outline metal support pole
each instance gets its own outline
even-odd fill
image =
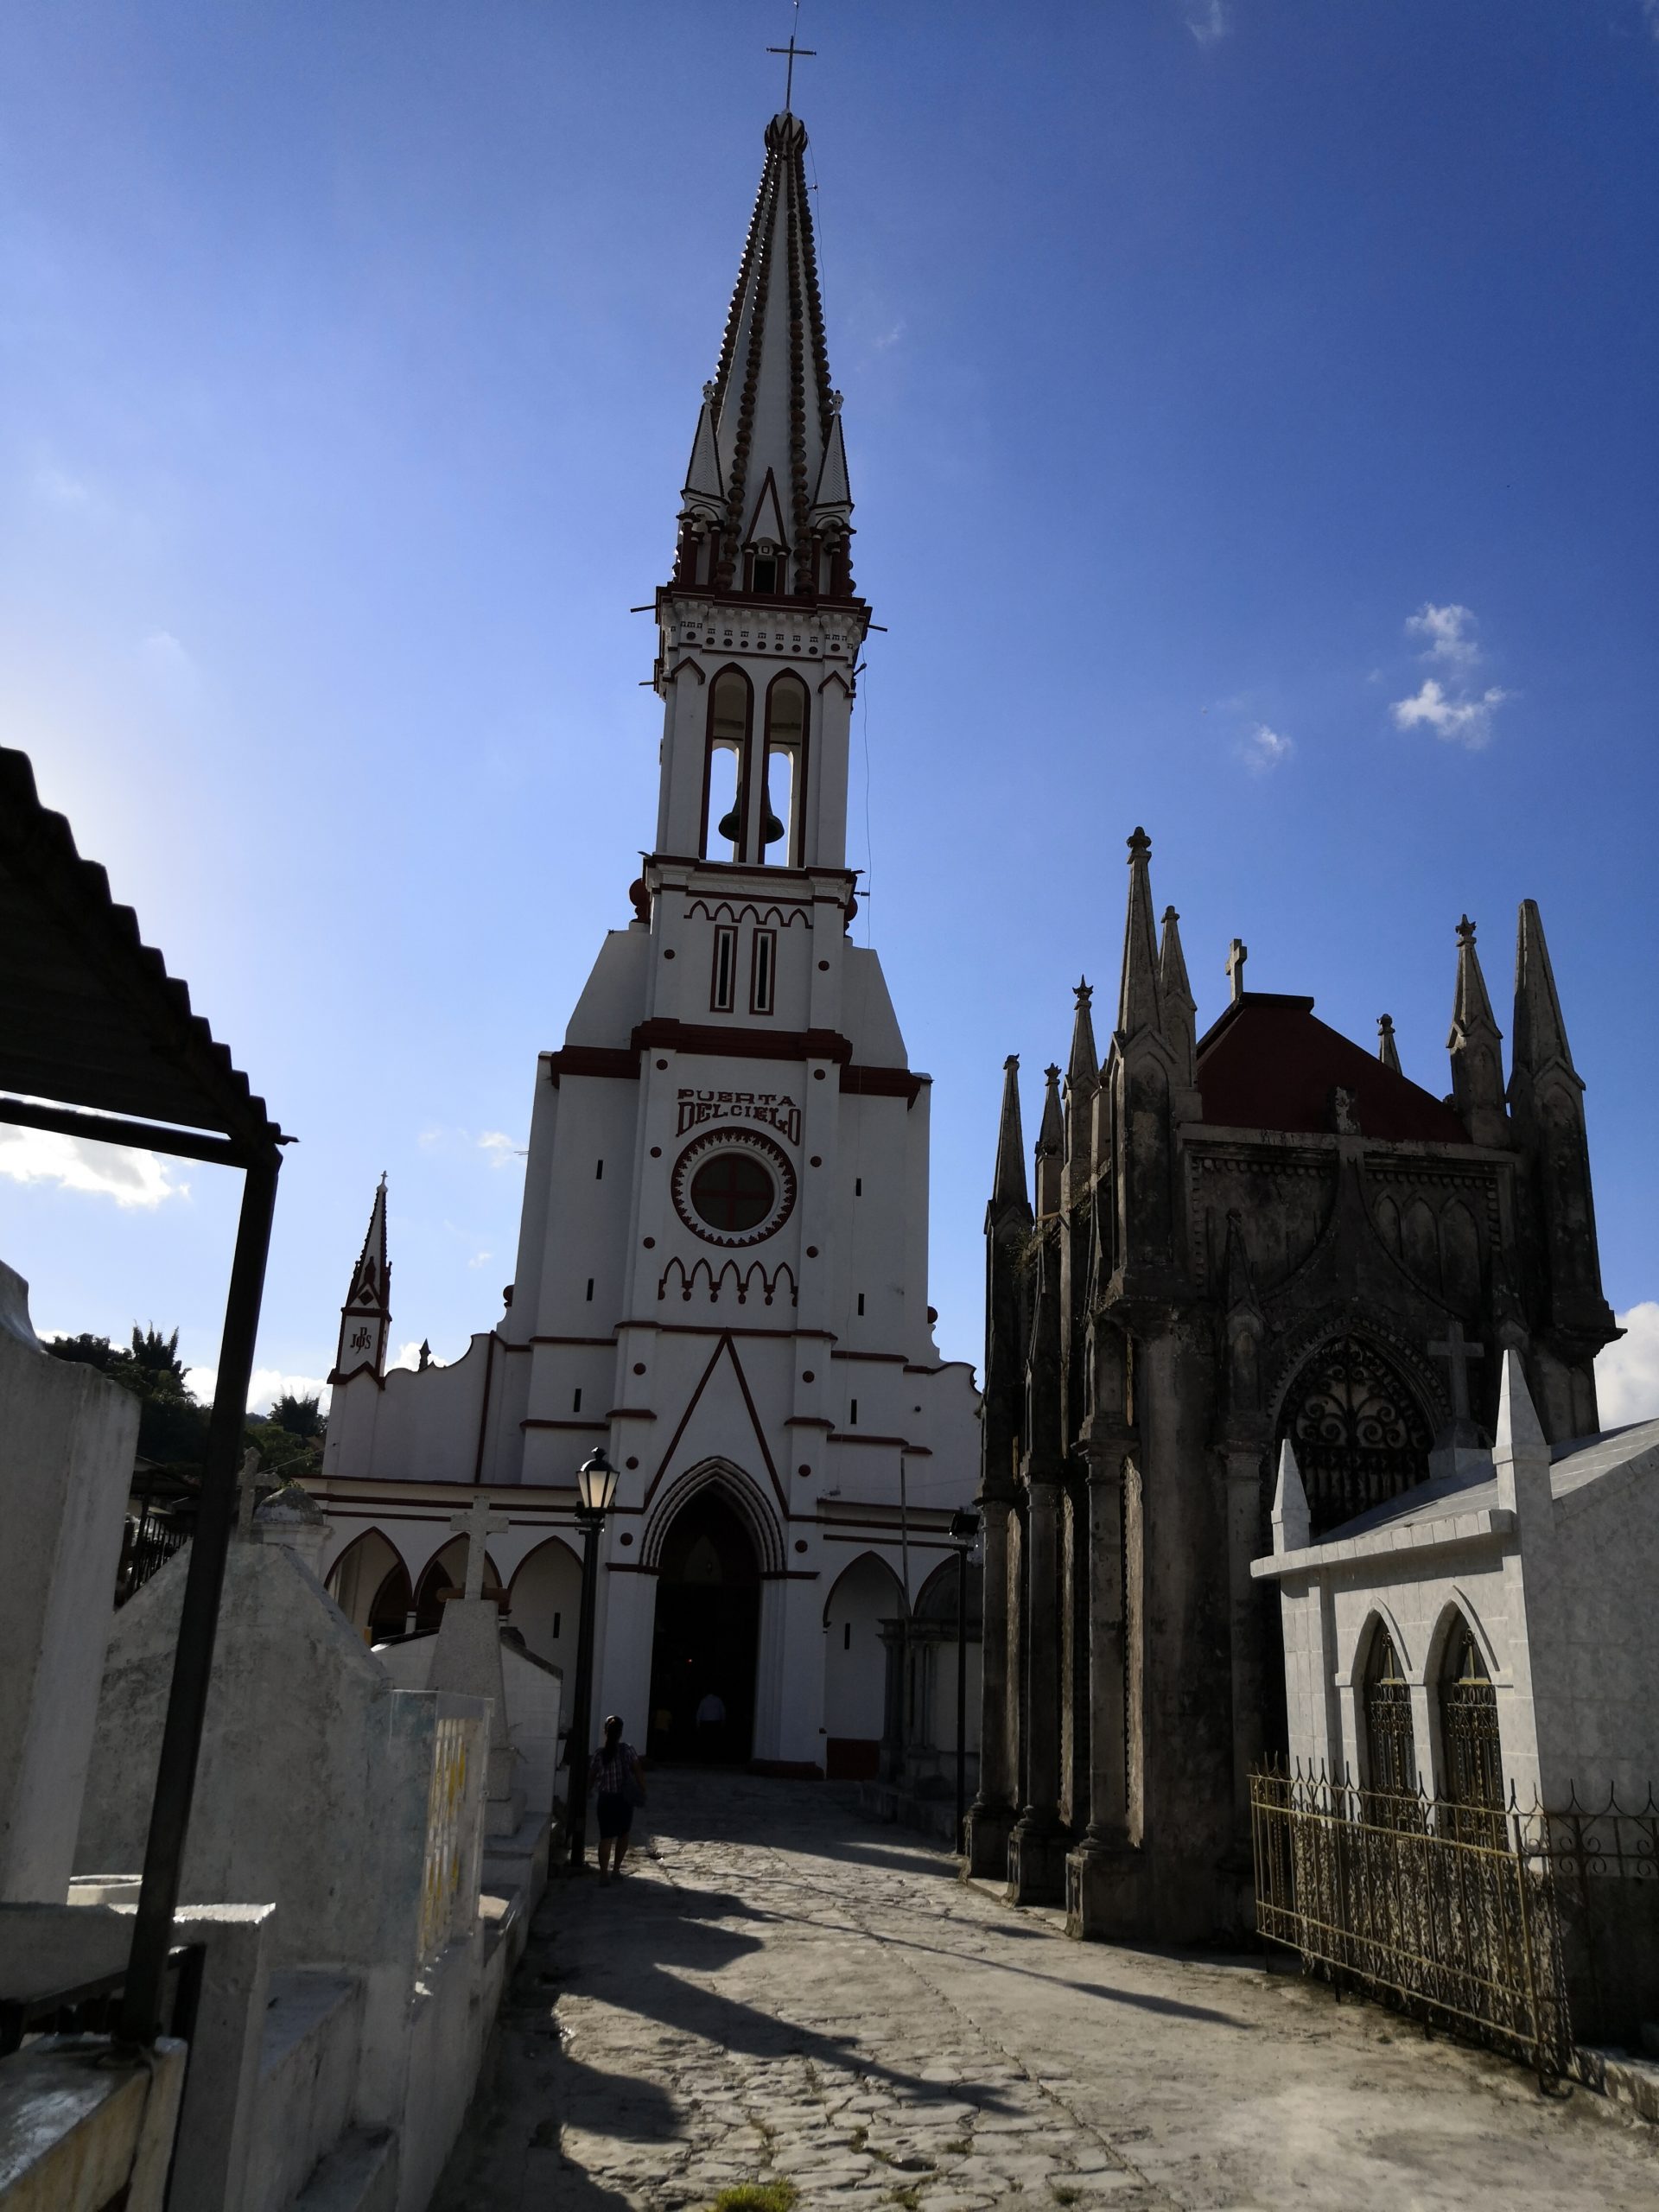
[[[957,1619],[956,1802],[956,1848],[959,1855],[965,1850],[966,1792],[965,1783],[967,1656],[966,1617],[968,1580],[968,1546],[958,1543],[958,1562]]]
[[[575,1872],[584,1866],[587,1809],[587,1775],[589,1751],[599,1537],[605,1516],[579,1510],[577,1517],[583,1532],[583,1562],[576,1675],[566,1750],[569,1775],[567,1791],[567,1823],[569,1833],[569,1866]]]
[[[225,1568],[236,1515],[238,1476],[281,1155],[276,1153],[246,1168],[194,1535],[191,1548],[119,2028],[124,2040],[150,2043],[162,2030],[163,1985],[177,1904],[207,1698]]]

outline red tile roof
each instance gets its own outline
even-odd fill
[[[1198,1045],[1197,1071],[1205,1124],[1294,1133],[1330,1132],[1334,1127],[1331,1094],[1338,1086],[1354,1094],[1353,1116],[1363,1135],[1388,1140],[1467,1144],[1467,1133],[1453,1109],[1313,1016],[1312,998],[1246,991],[1215,1023]]]

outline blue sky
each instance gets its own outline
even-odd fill
[[[1129,830],[1149,830],[1156,899],[1178,906],[1203,1022],[1221,1010],[1227,940],[1247,939],[1254,986],[1314,993],[1321,1015],[1366,1044],[1390,1011],[1408,1073],[1443,1092],[1458,915],[1471,913],[1505,1029],[1516,902],[1540,899],[1588,1104],[1608,1295],[1639,1314],[1616,1408],[1659,1401],[1656,1000],[1659,5],[1629,0],[1154,0],[955,6],[806,0],[797,105],[811,131],[833,373],[844,391],[861,582],[878,619],[855,728],[852,849],[914,1065],[934,1075],[933,1293],[947,1353],[978,1357],[982,1222],[1003,1053],[1022,1053],[1033,1128],[1042,1064],[1064,1056],[1078,972],[1114,997]],[[298,0],[288,5],[13,2],[0,47],[0,723],[299,1143],[285,1166],[259,1358],[268,1377],[321,1377],[378,1173],[390,1171],[396,1339],[457,1357],[511,1276],[535,1052],[554,1045],[653,830],[657,734],[646,601],[664,575],[699,386],[712,367],[790,22],[785,0],[585,6],[558,0]],[[30,1279],[42,1329],[181,1324],[187,1356],[211,1367],[230,1247],[234,1178],[171,1164],[113,1195],[107,1154],[0,1144],[0,1252]]]

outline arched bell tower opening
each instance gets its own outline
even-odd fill
[[[760,1560],[747,1524],[717,1483],[697,1491],[676,1514],[660,1544],[652,1662],[647,1756],[668,1763],[717,1765],[746,1764],[753,1751],[761,1589]],[[720,1718],[708,1717],[711,1698],[723,1709]]]

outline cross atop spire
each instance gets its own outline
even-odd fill
[[[796,0],[789,43],[786,47],[770,47],[766,50],[771,54],[787,57],[785,112],[791,111],[792,101],[792,75],[794,60],[798,58],[816,58],[816,50],[798,48],[794,33],[798,25],[799,0]]]

